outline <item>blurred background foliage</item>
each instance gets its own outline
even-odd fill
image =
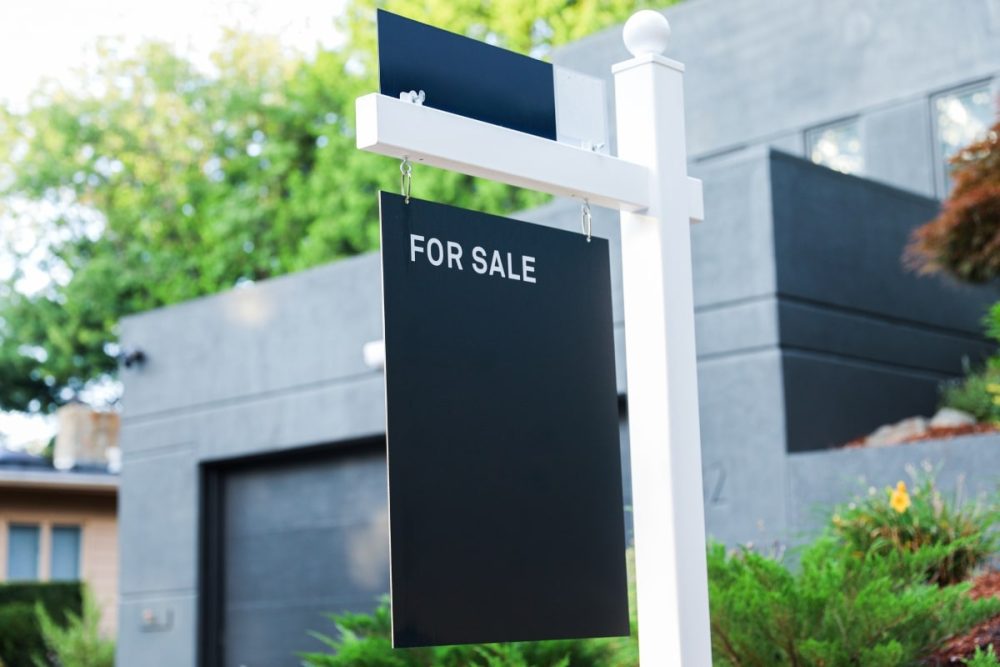
[[[65,80],[44,82],[23,108],[0,107],[0,242],[13,257],[14,275],[0,283],[0,410],[48,411],[116,373],[116,326],[123,316],[305,268],[378,247],[376,190],[398,188],[398,170],[392,161],[354,149],[354,98],[377,88],[374,13],[375,6],[541,58],[554,47],[619,22],[646,3],[621,0],[494,0],[488,3],[469,0],[358,0],[348,5],[337,29],[344,37],[341,47],[305,55],[287,50],[276,38],[230,31],[205,66],[158,42],[127,51],[113,40],[100,44],[96,63]],[[543,203],[542,195],[424,167],[415,173],[414,195],[497,214]]]

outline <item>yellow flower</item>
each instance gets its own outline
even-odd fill
[[[890,499],[890,506],[898,513],[904,513],[911,505],[910,497],[907,491],[906,485],[903,481],[899,481],[896,488],[892,491]]]
[[[987,391],[995,394],[1000,393],[1000,384],[996,383],[988,383],[986,386]]]

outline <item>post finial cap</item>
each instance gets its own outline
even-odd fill
[[[659,12],[647,9],[636,12],[626,22],[623,31],[623,40],[628,51],[635,57],[650,54],[662,55],[667,47],[671,33],[671,29],[668,21],[664,15]]]

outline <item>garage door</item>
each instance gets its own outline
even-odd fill
[[[334,630],[324,613],[350,611],[370,611],[388,590],[388,534],[384,440],[366,445],[266,463],[231,468],[222,472],[219,488],[218,526],[221,574],[218,632],[223,665],[227,667],[277,667],[301,665],[296,652],[321,649],[319,642],[308,635],[310,629],[332,634]]]

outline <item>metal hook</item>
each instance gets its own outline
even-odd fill
[[[586,236],[587,242],[591,242],[592,219],[591,208],[590,210],[589,200],[585,199],[581,208],[582,222],[582,226],[583,232]]]
[[[412,164],[409,162],[408,157],[404,156],[400,165],[400,169],[401,175],[400,179],[401,187],[401,193],[405,199],[405,203],[409,205],[410,199],[410,195],[412,183]]]

